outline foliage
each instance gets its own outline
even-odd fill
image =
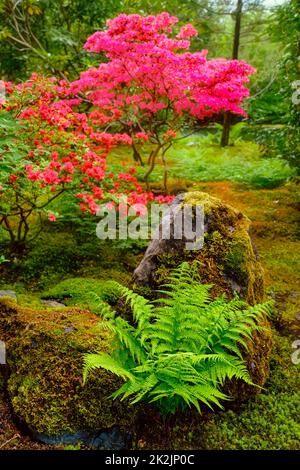
[[[253,125],[245,130],[245,139],[253,141],[257,143],[267,157],[281,159],[282,161],[286,160],[290,166],[296,169],[298,174],[300,169],[300,131],[299,126],[290,125],[286,124],[287,125],[269,126],[257,126]]]
[[[194,405],[200,413],[200,403],[209,406],[215,405],[222,407],[220,401],[229,398],[220,390],[226,379],[239,378],[250,384],[251,380],[242,357],[241,348],[247,348],[247,341],[251,341],[251,334],[258,326],[259,319],[269,311],[270,305],[266,304],[249,307],[237,297],[227,303],[224,296],[211,301],[209,295],[210,285],[200,285],[197,273],[197,264],[182,263],[179,268],[175,269],[160,292],[161,297],[154,305],[125,287],[115,286],[131,305],[136,326],[130,325],[127,321],[108,310],[107,315],[109,321],[103,322],[102,327],[115,332],[115,349],[111,355],[103,353],[85,355],[84,377],[85,381],[91,369],[104,368],[127,380],[112,396],[133,397],[132,403],[144,400],[156,403],[163,412],[173,413],[179,408]]]
[[[270,26],[270,30],[274,41],[282,40],[285,46],[284,54],[281,61],[279,74],[281,89],[280,88],[281,99],[287,103],[287,123],[297,125],[299,121],[300,106],[299,97],[299,70],[300,64],[299,60],[300,46],[299,38],[300,20],[300,8],[298,0],[291,0],[277,7],[274,13],[272,22]],[[295,99],[292,99],[293,95]]]
[[[61,287],[61,281],[70,278],[79,280],[74,282],[78,289],[78,295],[74,296],[73,281],[69,286],[70,291],[76,304],[84,306],[93,305],[93,309],[97,307],[97,301],[90,295],[84,292],[86,286],[89,292],[94,291],[101,295],[99,292],[100,284],[107,280],[112,279],[126,285],[130,276],[127,269],[134,269],[137,263],[136,256],[129,251],[124,251],[123,247],[117,242],[99,240],[95,233],[95,223],[88,218],[83,219],[79,216],[71,222],[67,223],[60,220],[55,224],[48,221],[44,223],[44,230],[33,241],[29,241],[25,251],[21,253],[10,253],[8,248],[1,239],[0,253],[4,253],[8,261],[1,266],[1,280],[10,288],[15,289],[19,294],[22,290],[19,283],[24,285],[25,292],[50,289],[53,296],[63,294],[66,285]],[[83,279],[85,277],[96,279],[93,289],[90,282],[88,286]],[[73,304],[70,298],[68,303]]]
[[[219,136],[213,133],[206,136],[193,136],[176,143],[170,153],[172,164],[170,175],[176,178],[179,173],[182,177],[192,181],[232,181],[258,188],[275,188],[296,175],[295,169],[291,168],[288,163],[277,157],[269,158],[264,157],[260,151],[260,147],[256,143],[240,140],[236,141],[235,145],[224,148],[220,148],[217,143]]]
[[[0,265],[6,262],[8,262],[8,261],[5,257],[4,255],[0,255]]]
[[[63,75],[72,79],[76,77],[81,70],[94,63],[93,57],[82,50],[82,45],[87,37],[96,30],[104,27],[106,20],[121,12],[149,15],[158,14],[163,11],[175,12],[181,23],[192,22],[199,32],[199,36],[193,38],[192,51],[198,51],[207,47],[215,57],[230,57],[230,52],[233,23],[231,13],[233,6],[232,0],[156,0],[110,0],[90,2],[83,0],[54,0],[50,3],[46,0],[24,0],[16,5],[14,0],[2,0],[0,8],[0,21],[2,26],[0,32],[0,47],[1,55],[0,74],[9,79],[27,78],[34,71],[49,74]],[[269,17],[262,2],[248,2],[243,17],[243,33],[241,39],[241,49],[243,58],[261,69],[263,75],[268,74],[270,69],[269,65],[278,53],[278,47],[272,46],[266,33]],[[249,47],[249,41],[260,45],[255,48]],[[263,34],[264,41],[260,41]]]
[[[270,37],[276,45],[283,47],[283,53],[278,56],[277,63],[273,69],[273,79],[262,86],[254,96],[250,106],[250,115],[255,124],[264,122],[283,125],[277,128],[258,129],[255,125],[251,133],[255,140],[265,146],[268,154],[272,156],[279,156],[285,159],[299,171],[300,159],[300,133],[299,129],[300,107],[299,95],[300,91],[299,71],[300,63],[299,59],[300,55],[299,31],[300,25],[300,9],[298,0],[291,0],[277,7],[274,11],[268,28]]]
[[[194,120],[201,121],[208,120],[224,111],[245,115],[241,105],[250,92],[244,85],[249,81],[248,77],[256,71],[243,61],[221,59],[207,60],[207,51],[189,53],[190,43],[189,38],[196,36],[197,32],[190,23],[176,29],[177,18],[166,13],[144,17],[136,14],[128,15],[122,14],[107,23],[107,30],[94,33],[87,41],[84,48],[95,53],[104,53],[107,62],[101,63],[98,68],[93,67],[81,74],[81,78],[71,84],[71,91],[75,94],[83,93],[92,106],[90,114],[102,129],[109,128],[111,132],[123,132],[132,140],[133,154],[136,161],[143,165],[140,148],[145,141],[150,141],[154,145],[147,160],[148,168],[145,174],[145,180],[149,191],[148,179],[155,166],[157,160],[160,156],[164,165],[164,186],[167,191],[167,167],[165,155],[177,133],[187,121]]]
[[[96,214],[100,201],[113,200],[118,201],[118,194],[129,194],[129,203],[146,202],[154,199],[153,194],[144,193],[141,186],[136,181],[133,168],[127,173],[123,171],[116,175],[112,174],[106,167],[106,156],[115,144],[130,144],[130,138],[125,134],[109,134],[105,132],[95,132],[85,113],[79,112],[74,107],[80,104],[81,100],[77,98],[70,99],[66,82],[53,79],[47,79],[34,74],[30,80],[19,85],[6,84],[8,98],[0,109],[0,225],[9,235],[12,243],[22,243],[26,241],[32,220],[43,222],[42,215],[46,212],[50,221],[55,222],[58,215],[48,210],[48,206],[65,192],[70,192],[80,203],[80,210]]]
[[[0,49],[1,53],[0,74],[11,79],[27,78],[35,71],[42,73],[59,75],[66,77],[73,77],[78,75],[79,71],[91,64],[91,59],[81,49],[85,38],[104,24],[106,19],[119,11],[123,6],[122,1],[110,0],[90,2],[83,0],[35,0],[24,0],[20,3],[13,0],[2,0],[0,7]]]

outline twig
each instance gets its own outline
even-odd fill
[[[0,449],[2,448],[10,442],[15,439],[20,437],[20,434],[17,434],[15,435],[11,438],[7,440],[7,441],[0,445]]]

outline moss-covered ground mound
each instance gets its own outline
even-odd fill
[[[109,333],[98,328],[99,318],[91,312],[73,308],[36,310],[19,306],[11,299],[3,297],[0,301],[0,336],[6,342],[8,367],[6,388],[13,411],[18,420],[35,433],[41,433],[49,436],[75,432],[79,430],[99,430],[109,428],[116,425],[129,427],[134,419],[136,409],[123,402],[109,400],[109,396],[120,384],[119,380],[113,375],[103,370],[92,376],[87,385],[83,387],[82,376],[83,353],[98,351],[107,351],[111,346]]]

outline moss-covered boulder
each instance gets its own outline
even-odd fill
[[[171,206],[171,211],[163,218],[161,225],[170,223],[171,239],[162,239],[161,236],[151,242],[142,261],[135,271],[133,276],[134,288],[140,293],[149,297],[149,288],[154,296],[155,291],[165,280],[172,269],[183,261],[189,261],[198,260],[200,277],[203,283],[213,284],[212,295],[215,296],[224,293],[231,299],[235,291],[242,298],[252,305],[262,302],[264,298],[264,286],[263,271],[258,259],[258,255],[249,235],[250,220],[239,211],[206,193],[200,192],[189,192],[176,197]],[[177,209],[185,204],[193,206],[202,206],[204,215],[204,242],[202,248],[195,250],[186,250],[186,244],[187,240],[185,236],[178,240],[172,237],[175,221],[174,215]],[[254,335],[253,342],[249,345],[249,349],[245,354],[249,371],[255,384],[263,387],[268,375],[272,340],[267,318],[262,324],[266,329]],[[235,383],[230,386],[230,391],[237,397],[243,399],[259,391],[259,387],[250,387],[240,383]]]
[[[67,433],[74,433],[80,430],[92,431],[111,428],[114,424],[129,430],[135,418],[136,408],[118,400],[114,401],[107,397],[121,385],[119,379],[105,370],[99,370],[91,376],[87,384],[83,387],[82,376],[83,354],[97,350],[108,351],[110,347],[110,333],[101,330],[98,325],[100,319],[92,313],[74,308],[34,310],[17,305],[14,300],[7,298],[0,298],[0,339],[6,342],[7,354],[6,386],[13,412],[20,422],[25,424],[35,434],[42,434],[48,436],[55,436]]]

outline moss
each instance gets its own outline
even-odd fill
[[[286,299],[280,307],[285,318],[290,321],[295,315],[297,308],[295,304],[300,308],[298,301],[293,296],[293,292],[299,291],[299,284],[295,272],[299,271],[299,213],[298,188],[296,184],[291,183],[275,190],[258,190],[246,191],[230,183],[223,182],[221,183],[198,183],[199,190],[207,191],[214,196],[221,196],[224,201],[240,210],[251,219],[251,236],[260,255],[259,260],[264,269],[264,277],[267,293],[273,295],[282,294],[282,300]]]
[[[203,248],[199,253],[199,259],[204,265],[205,269],[205,273],[203,277],[208,278],[208,283],[217,278],[217,285],[222,284],[222,289],[229,294],[232,289],[237,291],[241,295],[251,304],[262,302],[264,287],[263,272],[260,264],[258,261],[254,246],[249,236],[250,220],[239,211],[215,198],[205,193],[193,191],[185,196],[185,203],[190,204],[202,204],[204,208],[207,231]],[[227,289],[221,279],[226,279],[227,285]]]
[[[291,364],[291,354],[292,350],[290,342],[287,338],[282,338],[274,331],[275,342],[271,360],[271,372],[262,394],[242,407],[238,414],[231,410],[216,415],[202,428],[201,444],[204,449],[248,449],[263,450],[267,449],[276,450],[286,449],[291,450],[300,450],[300,424],[299,420],[300,408],[300,395],[299,391],[300,383],[299,366]]]
[[[215,418],[205,430],[203,449],[209,449],[270,450],[299,450],[300,434],[300,429],[298,418],[300,411],[300,393],[296,393],[291,397],[284,395],[261,395],[258,400],[242,410],[239,416],[231,410],[221,417]]]
[[[111,427],[115,424],[131,427],[137,408],[132,408],[126,403],[109,399],[109,395],[120,385],[120,380],[103,369],[92,375],[85,387],[82,382],[82,368],[83,354],[97,350],[106,351],[110,348],[111,334],[98,328],[98,318],[90,312],[73,308],[44,310],[35,310],[18,306],[10,299],[0,299],[0,336],[6,340],[8,362],[10,369],[10,375],[7,381],[7,389],[15,415],[33,431],[49,435],[55,435],[65,432],[74,432],[81,429],[93,430]]]
[[[1,315],[0,319],[6,319],[7,317],[11,317],[17,314],[18,310],[18,307],[16,301],[10,297],[4,296],[0,298],[1,311]],[[1,327],[1,322],[0,325]]]
[[[240,240],[236,240],[232,242],[229,250],[225,257],[225,266],[228,273],[232,276],[234,275],[239,278],[243,280],[243,282],[247,282],[248,280],[247,274],[245,268],[245,244]]]
[[[85,278],[80,277],[76,278],[69,278],[62,281],[52,288],[40,294],[42,299],[53,299],[63,301],[67,306],[76,305],[88,309],[94,313],[101,313],[101,306],[99,309],[99,301],[104,301],[114,305],[116,304],[119,298],[115,291],[114,282],[111,280],[102,280],[90,278]]]

